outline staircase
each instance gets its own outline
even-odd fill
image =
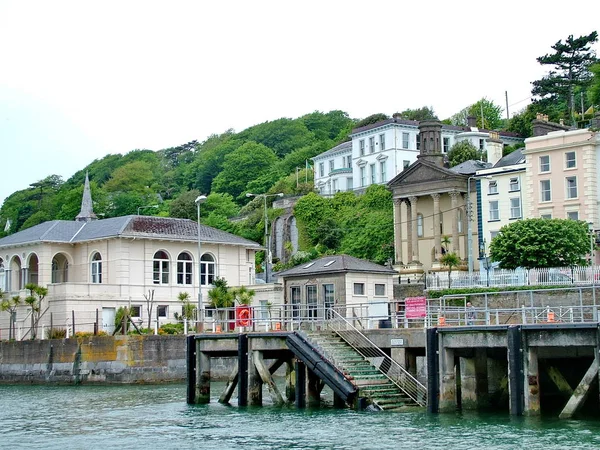
[[[328,331],[318,331],[306,332],[306,336],[314,346],[320,350],[359,390],[359,397],[366,397],[374,408],[381,410],[399,410],[408,406],[421,406],[401,389],[357,351],[340,337],[336,332]]]

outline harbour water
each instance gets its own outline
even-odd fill
[[[218,404],[216,400],[222,386],[216,382],[211,390],[216,399],[208,405],[186,405],[184,385],[100,386],[0,386],[0,449],[40,448],[45,449],[245,449],[319,449],[461,449],[600,449],[600,423],[598,419],[565,421],[549,418],[512,418],[507,413],[487,414],[465,413],[429,415],[425,412],[391,413],[373,413],[334,409],[330,407],[301,410],[290,407],[278,408],[271,406],[243,408]]]

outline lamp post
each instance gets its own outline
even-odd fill
[[[594,265],[594,256],[593,252],[594,248],[594,226],[593,222],[588,222],[588,228],[590,235],[590,266]]]
[[[159,205],[148,205],[146,206],[141,206],[137,208],[137,215],[140,215],[140,210],[147,208],[159,208]]]
[[[268,230],[267,200],[268,197],[283,197],[284,193],[270,194],[259,194],[247,193],[245,197],[253,197],[258,198],[263,197],[264,201],[264,213],[265,235],[265,283],[270,283],[270,257],[269,259],[270,251],[270,240]]]
[[[473,268],[473,260],[472,251],[473,247],[472,236],[472,212],[471,189],[471,180],[484,178],[485,179],[490,179],[493,177],[489,176],[472,176],[468,177],[467,196],[467,223],[468,227],[467,231],[468,235],[467,244],[468,271],[470,283],[472,282]]]
[[[201,263],[201,247],[200,224],[200,204],[206,201],[207,197],[203,195],[199,195],[195,200],[197,208],[197,231],[198,261],[198,294],[197,317],[198,321],[197,326],[197,331],[202,331],[203,324],[202,291],[202,286]]]

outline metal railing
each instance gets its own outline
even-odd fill
[[[356,351],[366,359],[400,389],[414,401],[421,406],[426,406],[427,400],[427,389],[411,374],[385,353],[346,319],[333,309],[330,309],[331,316],[327,323],[327,328],[333,331],[337,334]]]

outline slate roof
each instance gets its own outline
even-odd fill
[[[277,275],[281,278],[296,276],[313,275],[346,272],[365,272],[387,274],[396,274],[396,271],[387,267],[347,255],[330,255],[300,265],[285,271],[281,272]]]
[[[525,157],[522,152],[524,149],[523,147],[512,152],[499,160],[493,167],[498,168],[502,167],[509,166],[525,162]]]
[[[82,222],[55,220],[43,223],[0,239],[0,247],[30,244],[41,242],[74,243],[79,243],[101,239],[116,238],[120,237],[186,241],[197,241],[198,226],[196,221],[184,219],[132,215],[87,222]],[[211,227],[200,225],[200,240],[204,243],[215,243],[260,248],[259,243]]]
[[[351,150],[352,146],[352,141],[346,141],[330,149],[325,152],[320,154],[315,157],[311,158],[312,159],[328,156],[328,155],[339,152],[340,151],[344,151]]]
[[[451,168],[450,170],[457,173],[465,175],[475,174],[479,170],[487,169],[492,167],[493,164],[477,160],[468,160]]]

